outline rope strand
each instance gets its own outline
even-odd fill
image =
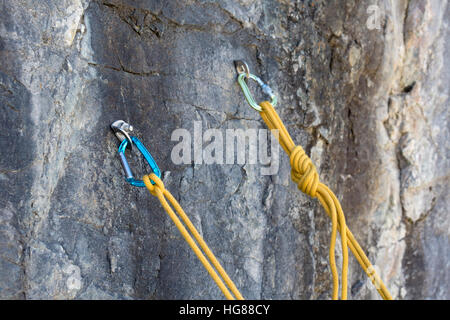
[[[343,255],[341,277],[342,281],[341,286],[341,299],[347,299],[348,273],[348,247],[350,249],[361,266],[374,284],[381,297],[386,300],[391,300],[392,298],[386,287],[376,272],[351,232],[346,226],[345,217],[339,201],[335,195],[327,186],[320,182],[316,168],[301,146],[296,146],[280,118],[270,102],[265,101],[260,104],[261,110],[260,115],[270,130],[278,130],[278,139],[280,144],[289,157],[291,166],[291,177],[301,191],[313,198],[317,198],[332,221],[332,229],[330,243],[329,258],[333,281],[333,292],[332,297],[334,300],[338,299],[339,282],[335,258],[335,251],[336,231],[339,230],[341,236],[342,254]]]
[[[243,297],[220,263],[209,248],[206,243],[175,198],[173,196],[164,186],[163,182],[153,173],[150,174],[143,177],[145,185],[151,194],[157,197],[163,207],[177,227],[184,238],[219,288],[228,300],[243,300]],[[195,239],[203,250],[205,255],[200,249],[186,229],[183,225],[178,217],[172,209],[166,199],[167,198],[170,203],[186,225],[189,230],[193,235]],[[155,183],[154,185],[149,181],[151,180]],[[221,276],[217,275],[217,271]],[[210,263],[207,258],[212,262]]]

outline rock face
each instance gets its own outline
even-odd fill
[[[1,299],[222,299],[222,295],[154,197],[145,190],[125,183],[117,151],[118,141],[108,127],[117,118],[132,123],[164,173],[164,183],[183,206],[246,299],[330,299],[331,275],[328,265],[330,222],[317,201],[302,194],[290,180],[289,159],[280,151],[279,171],[274,175],[261,175],[261,164],[174,164],[170,154],[178,141],[171,141],[172,132],[181,127],[193,133],[195,122],[204,129],[265,129],[259,114],[247,106],[236,80],[233,60],[246,59],[252,71],[270,84],[278,96],[278,110],[295,142],[302,145],[318,167],[322,181],[329,185],[341,200],[349,226],[380,273],[395,299],[450,299],[449,186],[449,68],[449,7],[444,0],[376,0],[370,5],[363,1],[267,1],[228,0],[224,1],[94,0],[31,1],[5,0],[0,2],[0,285]],[[350,257],[349,299],[379,299],[354,258]],[[144,161],[133,161],[135,172],[146,172]]]

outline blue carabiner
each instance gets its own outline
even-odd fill
[[[155,175],[159,178],[161,177],[161,172],[156,162],[153,158],[150,153],[143,144],[138,138],[134,136],[130,136],[125,128],[131,131],[132,127],[123,121],[122,120],[118,120],[111,125],[117,137],[122,141],[119,147],[118,151],[121,161],[123,167],[126,175],[126,181],[132,185],[138,187],[145,187],[145,183],[141,180],[135,179],[128,162],[125,156],[125,151],[130,142],[130,146],[134,144],[142,154],[152,170]],[[151,180],[150,180],[153,185],[155,183]]]

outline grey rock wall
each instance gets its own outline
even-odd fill
[[[395,299],[450,299],[450,220],[446,211],[449,203],[449,116],[448,21],[450,7],[442,0],[314,1],[169,1],[93,0],[36,1],[0,0],[0,299],[222,299],[221,294],[158,203],[147,191],[126,184],[117,154],[118,143],[108,125],[119,118],[132,123],[162,169],[165,184],[183,206],[246,299],[330,299],[331,275],[328,265],[330,221],[317,202],[300,193],[290,179],[289,159],[280,151],[280,169],[275,176],[261,176],[260,164],[209,165],[201,164],[175,165],[169,156],[177,141],[171,141],[171,132],[180,127],[193,131],[194,121],[199,121],[204,129],[266,128],[257,112],[248,107],[237,84],[233,60],[246,59],[252,71],[271,84],[279,99],[278,110],[295,142],[303,145],[319,169],[322,181],[329,185],[341,200],[349,226],[380,273]],[[350,258],[350,299],[379,299],[354,258]],[[143,161],[133,161],[135,171],[146,172]]]

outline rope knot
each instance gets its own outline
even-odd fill
[[[295,146],[290,155],[291,173],[292,180],[295,182],[300,190],[314,198],[316,197],[316,193],[319,182],[319,176],[315,167],[311,160],[306,154],[304,150],[301,146]]]
[[[146,175],[142,178],[147,188],[152,195],[157,196],[157,190],[158,190],[162,193],[164,192],[165,188],[165,187],[162,181],[156,174],[152,173],[150,175]],[[153,185],[151,182],[152,180],[154,183]]]

